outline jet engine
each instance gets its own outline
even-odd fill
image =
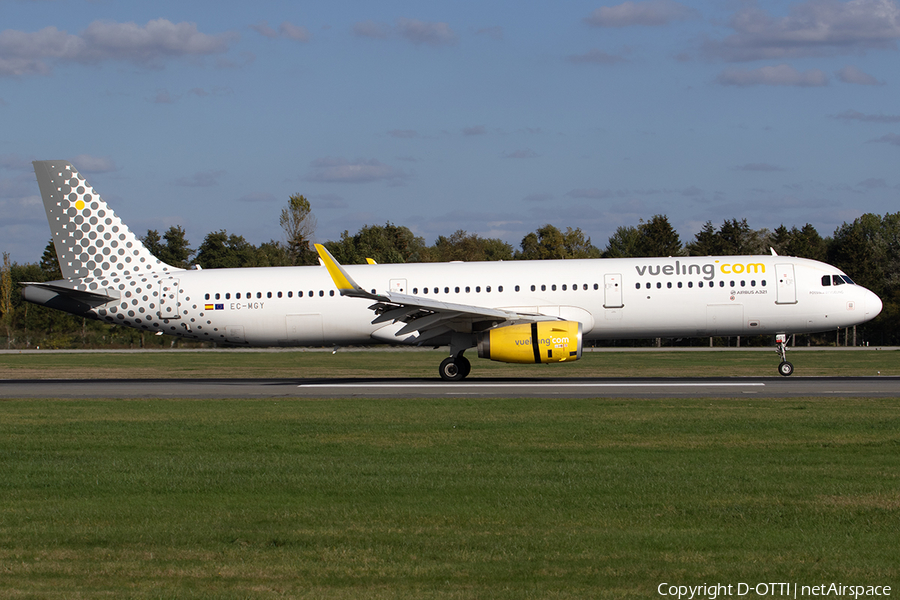
[[[502,326],[479,333],[477,337],[477,349],[479,358],[485,358],[496,361],[510,363],[545,363],[571,361],[581,358],[582,350],[582,326],[580,322],[566,321],[541,321]]]

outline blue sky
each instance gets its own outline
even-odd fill
[[[824,235],[865,212],[900,211],[900,54],[900,2],[889,0],[775,2],[725,1],[415,2],[135,2],[63,0],[0,0],[0,249],[19,262],[36,262],[50,236],[30,160],[70,159],[137,234],[183,225],[194,248],[208,232],[223,229],[257,243],[282,237],[277,218],[290,193],[309,197],[318,223],[316,241],[336,240],[342,231],[389,222],[407,226],[429,243],[458,229],[518,244],[525,234],[545,224],[580,228],[602,249],[615,228],[665,213],[686,242],[707,222],[746,217],[753,229],[812,224]]]

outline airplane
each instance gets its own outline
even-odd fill
[[[390,264],[341,265],[323,245],[315,244],[321,262],[319,266],[204,269],[179,269],[158,260],[108,206],[70,162],[60,160],[33,162],[64,280],[23,283],[22,295],[27,301],[96,320],[220,345],[243,346],[343,346],[382,343],[449,347],[449,356],[439,364],[440,378],[455,382],[468,376],[472,367],[464,352],[475,347],[478,357],[509,363],[564,363],[580,359],[586,340],[774,335],[781,376],[790,376],[794,369],[785,357],[790,334],[820,332],[859,324],[874,318],[883,309],[880,298],[831,265],[809,259],[772,255]]]

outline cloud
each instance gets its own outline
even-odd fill
[[[885,85],[885,83],[877,79],[873,76],[863,72],[856,67],[848,65],[837,72],[837,76],[840,81],[847,83],[862,85]]]
[[[386,181],[397,184],[408,176],[401,171],[374,159],[368,160],[360,159],[351,162],[343,158],[327,157],[315,160],[311,164],[311,171],[306,179],[309,181],[325,183],[369,183],[379,181]]]
[[[210,171],[197,172],[190,176],[177,178],[174,183],[178,186],[185,187],[211,187],[219,185],[218,179],[225,175],[225,170],[214,170]]]
[[[462,129],[462,133],[467,136],[484,135],[487,133],[486,127],[483,125],[477,125],[475,126],[467,127]]]
[[[869,115],[853,110],[848,110],[835,115],[828,115],[834,119],[848,121],[873,122],[876,123],[896,123],[900,122],[900,115],[885,115],[881,114],[877,115]]]
[[[107,61],[123,61],[149,68],[161,68],[167,59],[225,53],[238,36],[233,33],[210,35],[199,32],[195,23],[173,23],[165,19],[156,19],[141,27],[133,22],[121,23],[106,21],[94,21],[78,36],[50,27],[34,32],[7,30],[0,32],[0,76],[47,75],[52,71],[52,63],[59,62],[97,64]]]
[[[888,186],[885,180],[880,178],[869,178],[857,184],[858,187],[869,189],[883,189],[888,187]]]
[[[722,85],[732,85],[742,87],[758,85],[812,87],[820,87],[828,84],[828,78],[825,73],[817,69],[801,72],[786,64],[774,66],[767,66],[751,70],[727,69],[718,75],[716,82]]]
[[[765,163],[750,163],[735,167],[735,170],[741,171],[758,172],[767,172],[784,171],[785,169],[777,166]]]
[[[754,6],[739,11],[731,19],[729,25],[736,32],[720,40],[711,40],[702,45],[705,56],[731,62],[781,59],[861,53],[868,49],[880,49],[893,48],[900,37],[900,7],[896,0],[851,0],[845,3],[834,0],[809,0],[791,7],[789,16],[777,18]]]
[[[91,173],[99,173],[114,172],[119,170],[112,159],[105,157],[98,157],[85,154],[81,154],[72,158],[71,162],[77,167],[79,171]]]
[[[169,91],[165,89],[161,89],[163,90],[158,90],[156,94],[150,101],[155,104],[170,104],[175,102],[179,97],[171,95]]]
[[[567,56],[566,60],[571,63],[576,64],[610,65],[628,62],[623,56],[609,54],[596,49],[592,49],[584,54]]]
[[[353,33],[358,37],[363,37],[375,39],[386,39],[394,37],[402,39],[417,45],[427,45],[435,47],[455,45],[458,41],[458,36],[447,23],[439,22],[429,22],[413,19],[399,18],[394,26],[369,20],[356,23],[353,27]]]
[[[696,11],[684,5],[672,0],[649,0],[641,2],[627,1],[619,5],[599,7],[583,20],[590,25],[598,27],[658,26],[666,25],[671,22],[693,18],[697,15]]]
[[[605,199],[617,197],[622,197],[623,193],[614,191],[613,190],[593,188],[583,188],[581,189],[574,189],[566,193],[566,195],[572,198],[595,199]]]
[[[277,31],[269,26],[267,21],[263,20],[258,23],[249,26],[252,30],[269,39],[285,38],[304,43],[310,40],[311,36],[306,28],[301,26],[297,26],[287,21],[282,22]]]
[[[885,143],[893,145],[900,146],[900,134],[889,133],[879,138],[873,139],[868,141],[868,143]]]
[[[402,18],[397,20],[396,30],[399,36],[417,45],[422,44],[434,46],[455,45],[458,40],[457,35],[452,31],[447,23],[437,22],[425,22],[413,19],[406,19]]]

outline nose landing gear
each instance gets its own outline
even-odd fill
[[[781,358],[781,362],[778,367],[779,374],[783,376],[790,376],[793,372],[794,368],[792,364],[786,360],[787,340],[787,334],[777,334],[775,339],[776,343],[776,351]]]

